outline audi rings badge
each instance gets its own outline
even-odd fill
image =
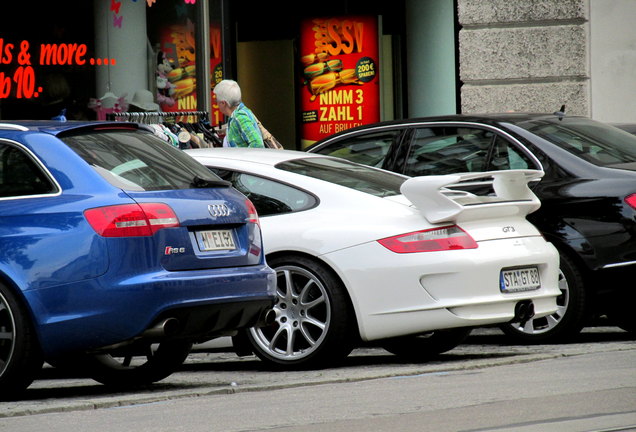
[[[211,216],[215,218],[220,217],[225,217],[230,215],[231,211],[227,205],[222,203],[216,203],[212,204],[209,204],[208,207],[209,212]]]

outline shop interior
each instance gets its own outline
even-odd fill
[[[298,47],[297,43],[299,24],[303,19],[316,16],[316,6],[306,2],[278,2],[209,0],[211,19],[222,21],[224,50],[223,77],[237,79],[243,90],[243,98],[272,133],[288,148],[299,148],[298,128],[299,124],[298,94],[303,88],[299,80]],[[33,61],[33,70],[37,78],[36,96],[25,98],[8,97],[0,99],[0,119],[40,118],[49,119],[64,113],[67,119],[95,119],[96,112],[90,101],[98,97],[97,92],[108,93],[95,84],[100,79],[94,68],[76,64],[42,66]],[[11,6],[10,16],[30,16],[28,31],[18,18],[4,25],[0,38],[15,45],[27,38],[36,58],[36,49],[40,44],[71,43],[84,44],[88,49],[87,57],[97,57],[95,27],[85,22],[85,17],[96,17],[97,1],[47,2],[38,5],[38,12],[34,15],[26,3],[15,2]],[[377,15],[380,33],[382,120],[400,117],[405,109],[403,97],[404,92],[403,65],[404,48],[403,1],[388,3],[375,0],[348,0],[329,5],[329,15]],[[147,12],[148,23],[162,14],[159,6],[183,0],[158,0]],[[13,64],[6,65],[5,79],[10,78],[17,65],[14,52]],[[148,24],[148,45],[152,51],[152,26]],[[152,62],[154,53],[149,55],[147,61]],[[74,9],[72,14],[67,11],[70,6]],[[38,87],[45,89],[37,95]]]

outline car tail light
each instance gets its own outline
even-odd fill
[[[245,202],[247,207],[248,215],[246,222],[253,223],[254,223],[260,226],[260,224],[258,214],[256,209],[253,203],[248,199],[247,198]]]
[[[469,249],[477,248],[478,246],[474,239],[468,234],[460,228],[456,226],[447,226],[439,228],[408,233],[378,240],[379,243],[391,251],[398,253],[409,253],[452,250]]]
[[[179,226],[179,221],[175,213],[168,205],[160,203],[143,203],[139,204],[131,204],[108,206],[85,210],[84,214],[87,220],[94,230],[100,235],[104,237],[128,237],[151,236],[160,229]]]
[[[628,205],[634,209],[636,209],[636,194],[632,194],[628,196],[623,200],[628,204]]]

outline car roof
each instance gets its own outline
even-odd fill
[[[382,122],[383,123],[396,123],[421,122],[457,120],[458,121],[468,121],[475,120],[484,121],[482,120],[513,122],[546,118],[555,119],[559,119],[555,114],[543,113],[515,112],[503,112],[505,113],[457,114],[453,114],[411,118],[398,120],[399,119]]]
[[[328,141],[340,136],[349,134],[358,131],[363,131],[376,128],[395,126],[407,126],[410,124],[414,124],[426,122],[474,122],[483,123],[491,125],[499,125],[502,123],[509,123],[516,124],[531,120],[547,120],[554,121],[559,119],[559,113],[503,112],[505,113],[460,114],[454,114],[424,117],[418,117],[383,121],[371,124],[359,126],[342,131],[324,138],[311,145],[310,148],[317,146],[323,142]],[[572,118],[582,116],[565,116]]]
[[[212,148],[190,149],[183,151],[194,157],[206,157],[223,158],[235,160],[241,160],[273,166],[284,161],[302,158],[332,158],[328,156],[293,150],[277,150],[265,148],[242,148],[234,147],[232,148],[224,147],[222,148]]]
[[[48,133],[54,135],[73,130],[87,127],[93,128],[105,125],[111,126],[115,125],[120,127],[124,126],[136,128],[139,127],[133,123],[106,121],[67,121],[45,120],[0,120],[0,131],[28,131]]]

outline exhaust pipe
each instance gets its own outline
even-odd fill
[[[528,300],[519,302],[515,305],[513,322],[520,322],[522,325],[534,317],[535,313],[533,301]]]
[[[174,318],[166,318],[154,326],[150,328],[143,332],[142,337],[149,338],[171,336],[175,334],[179,331],[180,327],[180,323],[178,319]]]

